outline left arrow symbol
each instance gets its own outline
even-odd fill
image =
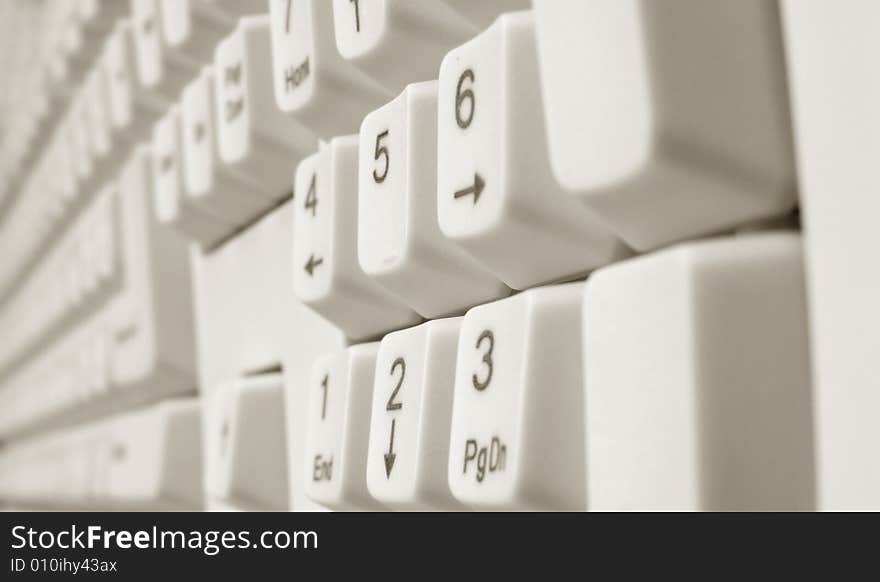
[[[311,276],[313,276],[314,269],[323,263],[323,258],[316,258],[313,253],[307,262],[304,267],[305,271]]]

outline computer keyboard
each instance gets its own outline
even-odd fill
[[[877,248],[874,158],[880,154],[877,55],[880,8],[869,0],[397,0],[5,0],[1,3],[0,152],[0,505],[39,509],[374,510],[765,510],[880,509],[880,383],[873,374],[880,348],[876,311],[880,274],[871,252]]]

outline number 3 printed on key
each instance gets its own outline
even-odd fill
[[[494,335],[492,331],[488,330],[484,330],[480,335],[476,341],[475,348],[479,350],[485,339],[488,340],[488,350],[483,354],[482,361],[488,369],[485,380],[480,380],[475,372],[472,376],[472,380],[474,388],[479,391],[485,390],[489,385],[491,381],[494,368],[492,357],[494,346]]]

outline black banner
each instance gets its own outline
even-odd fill
[[[647,568],[693,568],[709,560],[726,572],[761,563],[761,574],[770,563],[798,565],[813,564],[817,558],[831,557],[831,546],[842,543],[848,557],[836,571],[836,577],[876,554],[876,515],[788,514],[521,514],[448,513],[0,513],[4,560],[0,580],[76,578],[156,579],[165,576],[216,576],[219,582],[243,576],[284,580],[304,573],[333,579],[362,570],[363,577],[432,577],[444,573],[470,578],[479,571],[498,573],[530,564],[549,572],[596,573],[611,567],[617,575],[636,574]]]

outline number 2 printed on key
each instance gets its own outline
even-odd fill
[[[400,376],[387,402],[386,407],[386,411],[393,411],[402,409],[402,402],[394,402],[403,383],[406,371],[406,364],[404,358],[398,357],[392,364],[390,371],[392,378],[398,366],[401,370]]]

